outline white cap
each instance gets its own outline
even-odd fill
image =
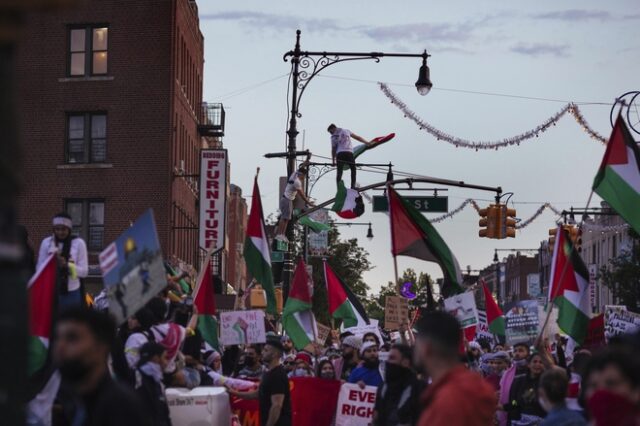
[[[362,356],[366,350],[372,347],[377,347],[377,344],[373,342],[368,341],[368,342],[363,343],[361,347],[360,348],[360,355]]]

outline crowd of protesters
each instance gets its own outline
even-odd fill
[[[292,425],[289,378],[310,377],[378,387],[372,425],[512,425],[640,425],[640,339],[632,334],[611,342],[605,347],[592,351],[578,347],[568,352],[566,339],[556,334],[554,343],[542,339],[533,345],[521,343],[511,346],[495,341],[463,341],[459,322],[447,312],[424,310],[413,327],[403,327],[395,340],[383,332],[357,336],[349,332],[330,335],[325,343],[297,351],[290,338],[270,330],[264,344],[213,348],[204,341],[196,326],[198,313],[185,293],[172,283],[176,280],[169,275],[167,288],[148,302],[123,324],[116,325],[108,314],[108,303],[99,297],[91,308],[79,294],[78,273],[67,268],[66,281],[68,287],[62,293],[51,342],[51,364],[36,377],[42,385],[35,389],[28,411],[30,425],[172,425],[165,395],[166,387],[224,386],[231,395],[259,401],[261,425]],[[41,257],[59,240],[65,256],[59,264],[81,263],[83,242],[68,239],[62,227],[71,227],[66,217],[58,217],[54,223],[58,232],[41,247]]]

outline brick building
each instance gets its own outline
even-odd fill
[[[528,283],[528,276],[531,275],[539,276],[538,265],[538,255],[532,256],[528,256],[522,255],[519,251],[515,255],[511,254],[504,261],[505,268],[504,285],[504,295],[503,299],[505,303],[510,302],[535,298],[535,297],[529,294]]]
[[[58,211],[67,210],[73,218],[75,231],[87,241],[92,266],[97,264],[97,253],[148,208],[153,208],[164,256],[197,266],[198,246],[197,175],[199,171],[198,151],[206,142],[204,135],[223,136],[203,122],[202,91],[204,52],[204,39],[199,27],[198,9],[195,0],[88,0],[59,14],[37,14],[29,17],[18,55],[17,70],[20,80],[18,91],[21,140],[25,157],[22,180],[23,188],[19,204],[19,220],[27,226],[32,243],[35,247],[51,231],[51,216]]]

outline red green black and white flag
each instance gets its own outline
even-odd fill
[[[627,126],[621,115],[619,115],[612,132],[599,170],[594,180],[593,191],[602,197],[636,232],[640,232],[640,151]]]
[[[589,273],[577,250],[574,249],[566,231],[559,225],[556,235],[550,278],[549,300],[557,305],[559,310],[557,321],[559,328],[580,344],[584,341],[587,335],[591,314],[589,288]]]
[[[440,293],[446,297],[462,292],[462,277],[458,263],[454,255],[432,224],[409,202],[404,199],[389,185],[387,191],[391,229],[392,251],[393,256],[403,255],[428,261],[438,263],[443,271],[444,283]]]
[[[297,265],[294,273],[293,282],[283,311],[282,320],[283,327],[287,334],[291,339],[296,349],[301,349],[314,342],[317,335],[317,324],[312,309],[312,297],[311,288],[312,282],[305,265],[304,261],[300,259]]]
[[[53,324],[53,316],[55,311],[56,299],[57,261],[56,257],[52,254],[42,265],[41,267],[31,279],[28,285],[29,313],[29,328],[28,365],[28,374],[31,375],[40,370],[45,364],[47,359],[48,353],[49,342]]]
[[[195,292],[193,304],[197,308],[198,316],[197,328],[202,336],[203,340],[215,349],[219,349],[218,334],[218,322],[215,316],[216,312],[214,286],[211,262],[211,254],[208,253],[201,268]]]
[[[361,195],[357,190],[350,188],[346,188],[343,181],[338,182],[338,189],[335,198],[334,204],[331,209],[339,216],[344,219],[353,219],[362,215],[365,210],[364,203]]]
[[[260,193],[256,176],[254,183],[253,193],[251,207],[247,227],[244,249],[244,256],[248,271],[256,281],[260,283],[265,291],[267,296],[267,305],[266,312],[272,314],[276,314],[276,305],[275,290],[272,271],[269,244],[265,229],[263,212],[261,201]]]
[[[325,260],[324,263],[324,269],[325,279],[328,295],[329,312],[334,319],[342,319],[344,328],[366,325],[369,325],[369,319],[363,306],[353,292],[340,279]]]
[[[489,290],[487,286],[486,282],[482,281],[483,291],[485,298],[485,304],[487,320],[489,329],[494,335],[505,336],[505,329],[506,327],[505,318],[502,311]]]

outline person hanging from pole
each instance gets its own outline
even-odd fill
[[[297,196],[300,196],[308,206],[313,206],[313,202],[305,195],[303,182],[307,174],[310,159],[309,156],[307,158],[289,178],[286,185],[279,205],[281,213],[277,227],[275,239],[286,242],[289,242],[285,235],[289,221],[291,220],[293,212],[293,204]]]
[[[351,171],[351,188],[355,189],[356,185],[356,167],[355,160],[351,138],[352,138],[368,146],[371,142],[346,129],[339,128],[334,124],[330,124],[327,130],[331,135],[332,157],[332,164],[337,166],[336,182],[339,183],[342,179],[343,168],[349,167]]]

